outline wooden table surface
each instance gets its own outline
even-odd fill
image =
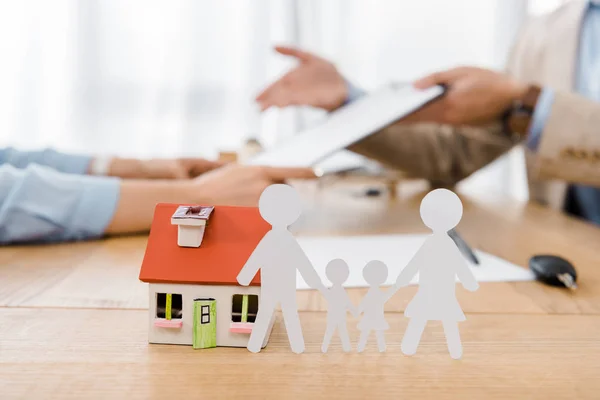
[[[338,338],[334,338],[329,354],[319,353],[325,326],[324,300],[314,291],[297,292],[307,351],[301,355],[291,354],[281,319],[277,321],[268,347],[257,356],[242,349],[221,348],[197,351],[187,346],[148,345],[147,340],[147,287],[136,279],[146,243],[146,236],[116,238],[93,242],[45,246],[17,246],[0,248],[0,398],[46,399],[139,398],[331,398],[500,398],[550,399],[555,398],[600,398],[600,230],[536,205],[514,202],[490,193],[461,193],[465,211],[459,229],[471,245],[524,266],[532,254],[551,253],[567,257],[578,267],[580,287],[576,292],[547,287],[535,282],[483,283],[475,294],[457,287],[458,297],[468,319],[459,325],[464,348],[463,360],[455,361],[448,356],[441,324],[429,324],[416,356],[403,357],[399,346],[407,321],[401,313],[417,288],[402,289],[386,306],[388,352],[379,354],[371,341],[364,354],[343,353]],[[293,228],[300,235],[347,235],[426,232],[417,213],[421,194],[400,191],[400,199],[365,198],[346,186],[317,189],[309,186],[301,187],[307,212]],[[356,304],[364,293],[364,289],[351,289],[349,293]],[[349,317],[351,338],[357,338],[356,319]]]

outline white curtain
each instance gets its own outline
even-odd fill
[[[252,99],[262,87],[290,66],[285,61],[272,56],[271,48],[277,42],[292,42],[293,0],[221,0],[217,2],[202,0],[127,0],[27,0],[17,2],[4,2],[0,11],[0,38],[2,45],[0,81],[0,144],[28,148],[50,145],[68,151],[101,152],[142,156],[164,156],[176,154],[211,156],[219,149],[235,148],[245,137],[259,135],[264,124],[271,133],[282,116],[260,116]]]
[[[305,109],[273,110],[259,115],[253,100],[258,91],[294,64],[272,52],[273,44],[296,44],[333,60],[348,79],[368,90],[391,81],[407,81],[429,72],[462,64],[501,68],[507,51],[528,12],[544,12],[561,4],[562,0],[408,0],[145,0],[22,0],[2,3],[0,10],[0,138],[0,144],[28,148],[51,146],[67,151],[94,152],[141,156],[197,155],[211,157],[218,151],[236,148],[246,137],[259,136],[268,146],[323,118],[323,113]],[[517,152],[473,176],[467,184],[482,185],[489,183],[516,197],[526,197],[522,156]]]

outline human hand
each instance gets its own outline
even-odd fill
[[[263,191],[272,184],[283,183],[288,179],[311,179],[316,177],[313,171],[308,168],[283,168],[252,166],[244,166],[233,164],[208,172],[193,180],[189,188],[194,202],[215,205],[227,205],[256,206]]]
[[[332,111],[341,106],[345,101],[348,95],[348,89],[345,80],[332,63],[311,53],[288,47],[277,46],[275,49],[278,53],[296,58],[300,62],[297,66],[272,84],[256,97],[256,101],[261,105],[261,110],[265,110],[271,107],[285,107],[293,105],[307,105]]]
[[[504,74],[490,70],[473,67],[461,67],[446,71],[435,73],[417,80],[414,84],[415,88],[423,89],[442,84],[447,86],[446,92],[442,97],[426,106],[407,118],[402,122],[432,122],[455,125],[477,125],[491,122],[499,118],[511,106],[512,102],[524,96],[529,86]]]
[[[126,179],[120,182],[120,189],[117,207],[112,219],[105,231],[108,234],[120,234],[147,231],[150,227],[157,203],[223,205],[242,205],[257,206],[259,198],[265,188],[274,183],[282,183],[285,179],[314,178],[314,174],[310,169],[288,168],[245,167],[233,164],[206,173],[195,179],[179,180]],[[247,278],[249,283],[253,276]],[[245,282],[242,278],[239,283]]]
[[[188,179],[196,177],[204,173],[224,165],[222,162],[208,160],[200,158],[160,159],[143,160],[114,158],[109,167],[109,175],[123,178],[136,179]]]

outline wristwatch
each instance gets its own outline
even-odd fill
[[[507,135],[521,139],[527,135],[533,114],[539,97],[541,92],[541,88],[535,85],[531,85],[526,92],[525,95],[520,98],[515,100],[511,106],[504,114],[502,119],[504,130]]]

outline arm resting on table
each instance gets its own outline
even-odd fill
[[[0,243],[5,244],[15,242],[50,242],[96,238],[103,235],[114,214],[119,197],[119,180],[114,178],[97,178],[61,173],[47,167],[31,164],[24,169],[18,169],[5,163],[0,168]]]
[[[46,149],[38,151],[20,151],[10,148],[0,148],[0,164],[8,164],[18,168],[25,168],[32,164],[43,165],[64,173],[78,174],[82,175],[87,173],[93,157],[84,155],[67,154],[58,152],[52,149]]]

